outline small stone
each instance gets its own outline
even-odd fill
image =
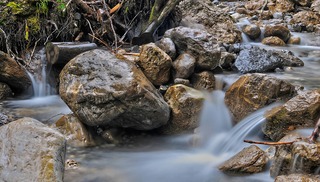
[[[174,73],[174,78],[188,78],[194,71],[196,64],[196,59],[191,55],[187,53],[184,53],[180,55],[179,56],[173,63]]]
[[[285,46],[286,44],[283,40],[278,37],[274,36],[269,36],[271,37],[267,37],[262,40],[262,43],[266,45],[273,46]]]
[[[290,31],[287,27],[280,25],[277,25],[273,26],[266,26],[264,36],[265,37],[275,36],[280,38],[281,39],[285,42],[287,42],[291,35],[290,36]]]
[[[199,90],[203,90],[211,92],[212,91],[215,89],[215,77],[213,73],[209,71],[204,71],[202,72],[193,74],[191,77],[191,82],[194,88],[195,88]]]
[[[245,25],[242,29],[243,32],[248,36],[249,36],[250,39],[254,40],[260,37],[261,31],[260,27],[256,25],[250,24],[252,25]]]
[[[301,38],[299,37],[295,37],[291,36],[287,43],[290,44],[298,44],[296,45],[300,44],[301,40]]]
[[[228,173],[242,174],[243,173],[257,173],[262,171],[266,165],[268,161],[268,158],[264,151],[262,150],[258,147],[254,145],[250,145],[252,146],[245,148],[237,154],[219,166],[219,170]]]

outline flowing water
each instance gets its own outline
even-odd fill
[[[113,145],[103,145],[95,147],[80,148],[74,147],[68,147],[68,151],[67,158],[75,160],[79,163],[79,167],[76,169],[67,168],[65,174],[65,181],[123,182],[204,182],[233,181],[237,182],[242,181],[274,181],[269,176],[268,170],[258,174],[246,176],[228,176],[220,172],[217,168],[218,165],[248,145],[242,141],[245,139],[258,140],[263,140],[263,135],[261,132],[261,125],[264,121],[263,113],[272,106],[262,109],[254,113],[243,120],[235,126],[232,125],[229,113],[223,101],[224,93],[221,91],[215,91],[214,93],[208,94],[208,98],[205,102],[200,119],[201,123],[195,134],[172,136],[163,136],[143,135],[137,138],[135,142],[129,145],[117,147]],[[58,95],[53,95],[46,81],[46,69],[44,65],[42,75],[39,80],[30,75],[33,81],[35,97],[27,100],[13,101],[6,101],[5,104],[6,109],[18,116],[30,116],[44,122],[50,120],[55,120],[62,114],[71,112]],[[319,88],[320,82],[320,54],[319,56],[320,47],[313,42],[315,38],[308,34],[301,34],[302,40],[302,45],[291,45],[284,48],[291,50],[305,62],[305,66],[300,68],[295,68],[272,74],[276,76],[304,86],[308,89],[315,88]],[[219,81],[218,87],[224,89],[234,82],[241,75],[237,74],[225,74],[221,75],[216,75]],[[249,41],[245,43],[272,49],[257,42]]]

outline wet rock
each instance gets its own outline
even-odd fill
[[[319,182],[320,180],[320,176],[318,175],[302,174],[291,174],[289,175],[282,175],[278,176],[275,178],[275,182],[290,182],[288,181],[295,182]]]
[[[160,132],[166,134],[174,134],[186,132],[196,128],[199,124],[199,117],[202,106],[204,99],[204,94],[197,90],[186,86],[181,84],[177,84],[179,85],[174,85],[169,88],[165,94],[165,99],[168,103],[171,109],[171,117],[168,123],[159,129]]]
[[[173,62],[173,67],[175,72],[174,75],[175,78],[186,78],[190,77],[190,76],[194,71],[196,63],[196,59],[194,57],[187,53],[182,53],[184,54],[180,54],[178,58]]]
[[[274,141],[277,141],[290,131],[294,129],[308,127],[313,127],[315,124],[315,122],[320,113],[320,89],[311,91],[302,92],[298,95],[288,101],[283,105],[275,108],[266,114],[266,121],[263,126],[263,132]]]
[[[238,70],[242,73],[259,72],[268,72],[273,71],[277,68],[282,68],[285,66],[303,66],[304,64],[300,59],[294,56],[292,52],[285,51],[281,51],[267,50],[261,48],[255,47],[249,47],[251,48],[246,48],[240,51],[240,53],[235,62],[235,65]]]
[[[274,36],[269,36],[271,37],[267,37],[262,40],[262,43],[266,45],[273,46],[285,46],[286,44],[283,40],[278,37]]]
[[[191,85],[189,80],[187,79],[178,78],[174,79],[174,84],[181,84],[191,87],[193,86]]]
[[[8,123],[9,121],[8,120],[8,116],[4,115],[5,114],[0,113],[0,126],[1,126]]]
[[[298,44],[296,45],[300,44],[301,40],[301,38],[299,37],[293,37],[291,36],[287,43],[290,44]]]
[[[212,91],[215,89],[215,77],[213,73],[209,71],[205,71],[198,73],[194,73],[191,77],[191,83],[193,86],[195,88],[199,90],[203,90],[211,92]]]
[[[314,0],[311,6],[311,9],[315,12],[320,13],[320,0]]]
[[[289,0],[276,0],[276,2],[275,11],[282,12],[289,12],[294,10],[294,5],[295,5],[293,1]]]
[[[60,74],[60,87],[59,89],[61,97],[64,100],[80,121],[90,126],[103,125],[108,125],[117,127],[132,128],[142,130],[147,130],[156,128],[166,123],[169,119],[169,107],[163,99],[161,95],[140,70],[131,62],[117,59],[114,55],[107,51],[97,49],[80,54],[69,62],[64,68]]]
[[[67,140],[68,144],[70,144],[74,146],[91,146],[95,144],[92,134],[88,132],[87,127],[82,123],[72,114],[62,116],[55,124],[55,127],[64,135]]]
[[[193,56],[197,60],[196,65],[199,69],[212,70],[218,66],[221,54],[219,47],[220,46],[214,42],[216,42],[212,36],[212,35],[203,30],[187,28],[188,27],[177,27],[166,31],[164,36],[172,39],[176,46],[177,50],[179,54],[186,52]]]
[[[18,93],[20,93],[27,90],[31,84],[31,82],[25,70],[14,60],[7,54],[1,51],[0,52],[0,81],[9,85],[13,92]]]
[[[254,0],[247,2],[245,5],[246,9],[251,10],[256,10],[261,9],[264,4],[264,0]]]
[[[140,57],[137,63],[140,67],[143,72],[146,76],[153,84],[158,86],[163,84],[167,82],[170,78],[170,69],[172,65],[172,61],[170,57],[163,51],[153,43],[149,43],[149,44],[142,45],[140,48]]]
[[[222,52],[221,55],[220,64],[221,68],[222,68],[226,70],[231,70],[234,63],[236,59],[236,55],[232,53],[226,52]]]
[[[7,84],[3,83],[0,82],[0,101],[5,99],[11,96],[13,96],[12,90],[10,88]]]
[[[175,60],[177,55],[175,45],[173,41],[169,38],[162,38],[159,42],[158,47],[162,49],[165,53],[169,55],[172,60]]]
[[[250,147],[245,148],[237,154],[219,166],[219,170],[228,173],[242,174],[243,173],[257,173],[262,171],[266,165],[268,161],[268,158],[264,151],[262,150],[258,147],[254,145],[248,146]]]
[[[277,147],[275,156],[274,160],[270,169],[270,176],[275,177],[281,175],[285,175],[297,173],[302,174],[315,174],[317,170],[320,163],[319,155],[320,149],[320,144],[318,143],[315,144],[302,141],[298,141],[293,143],[292,145],[281,145]]]
[[[280,25],[276,25],[274,26],[266,26],[264,36],[265,37],[275,36],[280,38],[281,39],[285,42],[287,42],[289,40],[290,36],[291,36],[290,31],[287,27]]]
[[[318,16],[315,12],[309,11],[301,11],[295,14],[294,13],[292,20],[289,22],[292,24],[301,24],[302,26],[306,26],[312,24],[310,25],[315,25],[320,24],[320,19],[319,14]]]
[[[2,156],[0,159],[0,181],[53,181],[62,182],[63,180],[66,145],[65,139],[62,134],[48,127],[35,119],[29,118],[22,118],[0,127],[0,150]]]
[[[260,37],[261,31],[260,27],[256,25],[250,24],[252,25],[246,25],[242,27],[242,31],[251,39],[254,40]]]
[[[242,76],[235,82],[234,82],[226,92],[225,98],[225,102],[233,116],[236,122],[238,122],[245,117],[251,113],[257,110],[278,100],[287,100],[291,98],[295,93],[295,87],[289,83],[285,81],[269,76],[265,74],[247,74]]]
[[[267,10],[268,11],[262,11],[261,15],[261,19],[264,20],[269,20],[273,18],[273,16],[272,12]]]
[[[294,0],[292,1],[298,5],[303,6],[310,6],[312,1],[315,1],[313,0]]]
[[[219,42],[228,43],[233,44],[231,43],[241,42],[241,33],[234,24],[232,19],[228,13],[219,8],[215,5],[209,0],[196,1],[192,0],[182,0],[178,6],[179,10],[181,11],[182,19],[182,26],[183,26],[205,30],[210,34],[214,36]]]

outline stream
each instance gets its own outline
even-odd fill
[[[263,113],[275,105],[271,105],[250,115],[235,126],[232,125],[229,113],[223,101],[224,95],[224,91],[214,91],[211,95],[205,102],[200,119],[200,126],[195,134],[168,136],[140,135],[136,138],[134,143],[118,147],[108,144],[102,145],[95,147],[86,147],[78,148],[69,146],[66,158],[76,160],[79,165],[77,169],[67,168],[65,172],[65,181],[70,182],[75,181],[79,182],[83,181],[106,182],[195,182],[251,181],[253,182],[264,181],[274,181],[269,175],[268,169],[261,173],[247,176],[228,176],[220,172],[217,168],[218,165],[250,144],[243,143],[244,139],[256,140],[260,141],[264,139],[259,126],[264,122]],[[244,44],[249,44],[266,48],[267,49],[286,49],[290,50],[304,61],[305,67],[287,69],[281,72],[269,73],[272,75],[282,79],[287,80],[295,84],[303,85],[306,89],[319,88],[320,82],[320,50],[319,41],[312,41],[320,39],[320,37],[315,37],[310,34],[305,33],[299,35],[302,39],[301,45],[292,45],[285,47],[269,47],[256,42],[244,42]],[[30,99],[26,100],[5,101],[2,105],[8,112],[12,112],[17,116],[27,116],[32,117],[49,124],[61,116],[61,114],[66,114],[71,112],[58,95],[50,95],[47,89],[47,84],[39,80],[33,79],[33,83],[36,96]],[[230,85],[241,75],[232,73],[232,74],[217,75],[218,80]],[[258,146],[265,149],[265,146]]]

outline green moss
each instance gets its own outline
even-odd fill
[[[151,23],[152,22],[154,18],[154,12],[155,14],[154,10],[155,12],[155,6],[154,4],[151,10],[151,12],[149,18],[149,23]]]
[[[31,33],[36,33],[40,31],[40,21],[38,16],[31,16],[33,17],[29,17],[27,20],[27,24]]]
[[[11,8],[12,9],[12,13],[16,15],[17,14],[21,14],[24,10],[24,8],[22,4],[13,2],[8,2],[6,6]]]

